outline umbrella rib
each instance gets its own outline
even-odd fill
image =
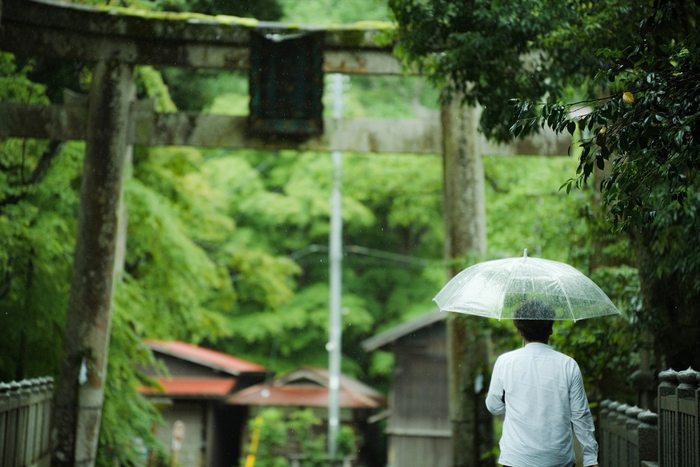
[[[515,271],[518,267],[518,263],[516,261],[515,266],[511,270],[507,279],[504,288],[503,286],[503,291],[501,299],[499,321],[501,319],[505,305],[506,288],[515,273]],[[522,259],[524,264],[528,257],[524,256]]]
[[[465,280],[463,284],[462,284],[451,294],[450,298],[445,305],[441,309],[452,311],[457,311],[455,310],[450,310],[452,304],[459,296],[462,291],[466,288],[470,286],[470,280]],[[486,286],[496,280],[492,277],[488,277],[490,278],[486,281]],[[484,314],[480,314],[480,316],[485,316],[489,317],[488,310],[484,309]],[[476,276],[482,271],[475,271],[472,277]],[[474,266],[485,266],[488,262],[486,263],[481,263]],[[494,317],[500,320],[500,316]],[[503,298],[499,301],[504,302]],[[504,305],[501,304],[501,310]],[[501,260],[495,260],[498,261],[503,261]]]
[[[499,300],[498,298],[499,303],[497,305],[499,311],[498,314],[498,318],[499,322],[502,319],[503,315],[503,311],[505,304],[505,286],[499,294]],[[508,282],[513,273],[513,270],[511,270],[508,280]],[[494,281],[493,277],[489,279],[489,283],[490,282]],[[508,283],[507,281],[506,284]]]
[[[568,295],[563,287],[562,283],[558,277],[554,276],[554,278],[563,294],[567,302],[568,308],[570,312],[571,318],[576,323],[577,319],[574,315],[572,306]]]

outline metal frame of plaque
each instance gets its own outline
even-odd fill
[[[320,32],[289,35],[265,34],[251,33],[249,85],[250,107],[248,130],[253,135],[261,136],[306,137],[323,133],[323,106],[322,99],[324,86],[323,75],[323,44],[324,34]]]

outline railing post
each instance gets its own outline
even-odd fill
[[[609,467],[617,467],[619,464],[619,444],[618,435],[616,430],[617,414],[618,414],[617,409],[621,404],[616,401],[612,401],[609,406],[609,414],[607,419],[608,433],[608,439],[607,437],[608,445],[606,455],[606,462]]]
[[[19,421],[19,414],[20,402],[19,398],[20,392],[20,385],[16,382],[10,382],[8,390],[9,400],[7,416],[7,431],[5,441],[5,454],[3,466],[12,467],[17,466],[17,450]]]
[[[678,384],[677,372],[671,369],[659,373],[660,382],[658,389],[659,435],[659,463],[660,467],[678,467],[677,447],[678,443],[678,401],[676,395],[676,388]]]
[[[25,379],[19,382],[18,394],[19,404],[17,411],[17,433],[15,453],[15,466],[22,467],[25,463],[25,456],[26,446],[29,440],[27,439],[28,431],[28,418],[29,398],[31,391],[29,386],[30,384]]]
[[[599,428],[600,426],[599,435],[599,454],[598,458],[600,466],[606,467],[608,458],[609,441],[610,431],[609,427],[610,405],[613,402],[607,398],[600,403],[601,408],[599,412]]]
[[[649,461],[650,462],[657,462],[659,458],[658,445],[658,414],[647,410],[640,413],[637,417],[640,422],[638,429],[639,453],[639,462]]]
[[[700,465],[700,372],[695,372],[696,379],[695,402],[695,412],[694,414],[695,418],[694,441],[694,445],[696,448],[696,465]]]
[[[54,384],[53,378],[47,377],[45,379],[44,392],[44,400],[42,406],[42,432],[40,450],[42,460],[46,459],[46,465],[50,464],[51,446],[50,436],[53,423],[53,406]]]
[[[630,375],[631,382],[637,393],[637,405],[645,409],[649,409],[651,402],[655,397],[657,388],[654,379],[654,371],[638,369]]]
[[[697,389],[698,389],[697,374],[691,367],[686,370],[678,373],[678,380],[680,383],[676,390],[676,394],[678,401],[678,462],[679,467],[698,467],[699,463],[698,458],[698,444],[697,440],[698,412]]]
[[[615,421],[614,427],[617,439],[617,448],[618,455],[617,457],[619,463],[615,464],[619,467],[628,467],[627,424],[626,425],[627,419],[626,411],[631,408],[629,405],[623,403],[616,408],[617,414]]]
[[[36,463],[40,456],[41,448],[41,441],[43,430],[43,403],[45,395],[45,378],[38,378],[34,380],[33,393],[33,422],[34,427],[33,442],[30,448],[29,455],[32,465]]]
[[[8,435],[8,418],[10,402],[9,390],[10,386],[5,383],[0,383],[0,462],[4,464],[6,447],[5,449],[6,439]]]
[[[36,419],[38,396],[39,390],[38,386],[39,382],[37,379],[23,381],[26,401],[24,410],[25,414],[25,443],[22,456],[23,460],[22,466],[29,465],[33,465],[35,460],[34,455],[34,448],[36,444],[36,436],[37,432]]]
[[[644,410],[636,406],[633,406],[626,410],[625,414],[627,418],[625,422],[626,430],[625,444],[626,456],[626,467],[639,467],[639,445],[638,428],[640,423],[637,417]]]

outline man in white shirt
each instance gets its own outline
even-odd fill
[[[501,451],[499,462],[506,467],[575,467],[575,460],[571,430],[572,426],[583,451],[583,465],[597,467],[598,446],[595,438],[594,427],[579,367],[573,359],[550,348],[547,344],[552,331],[553,320],[555,313],[551,305],[534,298],[522,304],[515,313],[515,323],[525,343],[523,348],[501,355],[495,363],[486,402],[488,410],[495,415],[505,414],[502,436],[499,444]]]

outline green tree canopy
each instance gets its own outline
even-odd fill
[[[596,187],[601,189],[609,226],[623,229],[634,244],[644,299],[634,320],[654,336],[661,362],[680,368],[699,363],[692,349],[699,341],[698,316],[691,304],[697,301],[700,290],[695,279],[700,258],[694,241],[675,242],[694,227],[697,191],[698,77],[697,40],[694,34],[700,11],[695,3],[670,0],[637,2],[613,0],[603,2],[527,0],[515,3],[437,0],[389,0],[399,24],[398,44],[406,59],[424,66],[433,79],[463,92],[465,102],[485,105],[481,126],[484,133],[498,139],[532,134],[545,126],[583,135],[577,173],[565,183],[568,192],[573,186],[581,188],[596,176]],[[604,249],[601,234],[597,262],[601,261]],[[515,104],[515,115],[507,103]]]
[[[589,82],[590,70],[595,69],[603,61],[592,52],[612,41],[622,43],[630,37],[631,25],[625,17],[644,7],[644,3],[622,0],[598,2],[546,0],[504,1],[478,0],[457,1],[451,0],[388,0],[398,23],[397,50],[406,61],[417,65],[437,84],[451,91],[459,91],[462,99],[472,105],[478,103],[484,108],[481,119],[481,131],[489,137],[499,140],[509,140],[513,116],[508,102],[512,97],[536,102],[545,97],[555,103],[570,92],[570,87],[587,84],[590,92],[596,92],[595,83]]]
[[[700,19],[700,8],[693,2],[659,1],[638,20],[633,41],[626,44],[615,43],[597,52],[609,64],[595,75],[611,81],[611,96],[584,102],[592,111],[580,117],[572,117],[569,112],[573,105],[543,105],[532,118],[525,115],[533,109],[526,103],[516,106],[521,120],[514,126],[547,125],[559,131],[576,126],[585,131],[577,174],[566,185],[581,187],[594,177],[596,167],[604,173],[598,177],[608,218],[613,227],[625,231],[636,245],[638,263],[645,301],[640,316],[643,327],[654,336],[657,348],[667,364],[679,369],[700,363],[693,349],[700,341],[700,315],[694,305],[700,297],[700,257],[694,235],[689,234],[696,228],[695,213],[699,206],[698,175],[700,152],[696,137],[700,129],[700,97],[700,65],[695,29]]]

